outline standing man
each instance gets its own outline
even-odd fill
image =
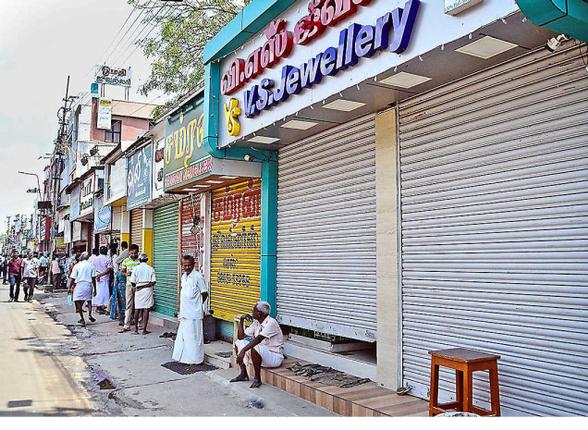
[[[18,302],[19,295],[20,291],[21,277],[21,272],[22,260],[14,249],[11,259],[8,263],[8,267],[10,287],[10,297],[9,301],[13,301]]]
[[[111,299],[111,307],[110,318],[114,320],[116,317],[117,309],[118,311],[119,325],[124,326],[126,303],[126,277],[121,272],[121,264],[129,255],[128,244],[125,240],[121,244],[121,252],[119,256],[114,249],[113,256],[113,269],[115,278],[114,283],[113,297]]]
[[[182,265],[184,273],[181,278],[180,304],[179,325],[174,346],[172,359],[181,363],[194,365],[201,364],[204,360],[203,313],[203,304],[208,297],[208,293],[203,276],[199,272],[194,270],[195,262],[194,258],[190,255],[184,255]]]
[[[48,279],[47,281],[46,275],[47,277],[48,267],[49,263],[47,258],[45,255],[45,253],[41,253],[41,255],[39,259],[39,282],[43,284],[47,283]]]
[[[134,268],[141,263],[138,259],[139,251],[139,247],[135,244],[131,244],[129,252],[129,257],[124,260],[121,265],[121,273],[126,277],[125,306],[125,319],[123,328],[119,333],[130,331],[131,322],[134,311],[134,302],[135,290],[129,281]]]
[[[68,290],[69,294],[73,292],[73,300],[75,304],[76,311],[79,313],[80,317],[79,323],[85,328],[85,322],[83,314],[83,305],[85,301],[88,305],[89,315],[89,319],[92,323],[96,321],[92,314],[92,308],[91,303],[92,299],[96,294],[96,270],[93,264],[88,261],[89,255],[86,251],[80,255],[80,259],[79,263],[75,264],[70,275],[70,285]]]
[[[5,271],[7,264],[7,260],[4,255],[0,254],[0,275],[5,273]],[[4,279],[3,284],[7,283],[6,282],[6,277],[4,274]]]
[[[28,251],[27,257],[22,261],[21,270],[22,268],[21,276],[24,281],[24,285],[25,301],[31,302],[34,290],[38,277],[39,262],[38,259],[34,257],[32,251]]]
[[[237,335],[238,339],[235,343],[235,349],[237,353],[237,363],[241,370],[239,375],[229,382],[249,381],[246,367],[249,362],[253,362],[254,372],[254,378],[250,388],[257,388],[261,386],[261,367],[270,368],[275,368],[280,366],[284,360],[283,351],[283,334],[278,322],[270,316],[271,308],[268,302],[260,301],[254,306],[252,315],[243,315],[240,319]],[[253,324],[245,330],[243,328],[244,320],[253,321]],[[252,340],[245,339],[246,337],[254,338]]]
[[[110,277],[113,269],[112,260],[107,256],[108,250],[106,246],[101,246],[99,250],[99,255],[94,258],[92,262],[96,270],[97,274],[96,280],[97,282],[97,292],[93,300],[93,306],[97,307],[97,312],[101,314],[106,314],[106,306],[108,306],[109,300],[109,289]]]
[[[130,277],[130,282],[135,291],[135,299],[134,303],[135,311],[135,334],[138,334],[139,319],[141,319],[143,327],[142,335],[145,335],[150,333],[147,329],[150,308],[154,306],[154,286],[156,282],[155,272],[153,268],[147,264],[148,258],[147,254],[143,253],[139,257],[140,264],[134,268]]]
[[[51,262],[51,283],[52,285],[54,290],[61,288],[61,268],[59,262],[59,256],[54,254],[53,259]]]

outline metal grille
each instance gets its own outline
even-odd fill
[[[233,322],[234,317],[246,313],[250,313],[254,305],[260,298],[261,215],[261,180],[253,179],[215,190],[212,194],[211,243],[211,308],[215,317]]]
[[[154,267],[157,281],[155,287],[155,301],[156,311],[162,314],[170,316],[176,316],[178,308],[178,284],[179,262],[178,256],[179,246],[178,240],[179,232],[179,211],[177,202],[172,204],[154,209],[154,242],[153,247]]]
[[[376,340],[376,208],[375,167],[375,129],[374,116],[370,115],[300,142],[289,145],[279,151],[277,274],[277,315],[281,323],[330,334],[371,341]]]
[[[400,132],[402,276],[402,366],[404,383],[414,387],[413,393],[427,399],[430,370],[429,350],[460,346],[500,354],[499,368],[502,406],[504,415],[588,415],[588,145],[588,76],[577,46],[570,45],[554,54],[540,50],[402,103],[399,110]],[[487,406],[488,376],[474,379],[475,402]],[[442,399],[453,399],[453,373],[441,373]]]
[[[182,199],[181,204],[181,255],[192,255],[195,259],[195,267],[198,271],[202,263],[201,252],[203,247],[204,237],[204,220],[201,220],[201,201],[202,195],[193,193]]]

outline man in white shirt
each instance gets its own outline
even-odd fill
[[[254,378],[250,388],[257,388],[261,386],[261,367],[274,368],[281,366],[284,359],[283,352],[283,334],[277,321],[270,316],[271,308],[269,303],[261,301],[254,306],[252,315],[243,315],[240,319],[237,335],[238,339],[235,343],[235,349],[237,353],[237,363],[240,367],[241,371],[239,375],[231,380],[230,382],[248,381],[249,379],[246,366],[251,362],[254,368]],[[252,325],[244,330],[244,320],[253,321]]]
[[[80,257],[80,262],[74,265],[70,277],[70,285],[68,293],[73,293],[73,299],[76,309],[80,316],[79,323],[85,328],[85,322],[83,314],[83,307],[84,301],[88,303],[89,319],[92,323],[96,321],[92,314],[92,308],[91,303],[92,299],[96,294],[96,278],[97,274],[94,265],[88,261],[89,256],[87,252],[83,252]]]
[[[36,282],[38,277],[39,261],[37,258],[33,257],[33,253],[29,251],[26,258],[22,262],[21,271],[22,279],[24,279],[24,285],[25,301],[31,302]]]
[[[97,280],[97,292],[95,296],[92,300],[92,303],[98,313],[102,314],[106,314],[106,307],[109,303],[110,296],[109,291],[109,286],[110,278],[113,268],[113,266],[111,258],[107,256],[108,250],[106,246],[101,246],[99,250],[99,256],[90,257],[89,261],[94,265],[97,273],[96,282]]]
[[[203,304],[208,299],[208,291],[203,277],[198,271],[194,270],[195,262],[194,258],[189,255],[183,256],[183,267],[184,273],[181,278],[180,305],[180,311],[178,316],[179,322],[172,359],[181,363],[195,365],[203,363],[204,357],[203,317],[204,319]]]
[[[130,282],[135,290],[134,304],[135,310],[135,334],[138,334],[139,319],[141,319],[143,326],[142,334],[145,335],[150,333],[147,328],[149,317],[149,312],[154,303],[154,286],[156,282],[155,272],[153,268],[147,264],[148,258],[147,254],[143,253],[139,257],[140,264],[134,268],[130,277]]]

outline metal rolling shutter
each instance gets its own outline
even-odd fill
[[[131,210],[130,225],[131,223],[130,230],[130,237],[131,243],[137,244],[141,253],[142,251],[142,240],[143,218],[143,210],[139,208],[140,209],[135,209]]]
[[[211,309],[214,317],[232,322],[236,316],[251,312],[252,308],[260,298],[261,225],[261,179],[251,179],[246,181],[216,189],[212,193],[211,242],[211,267],[210,271],[211,295]]]
[[[279,150],[277,272],[277,316],[281,323],[334,335],[371,341],[376,340],[376,215],[375,162],[375,117],[371,115],[285,147]]]
[[[500,354],[499,369],[503,415],[588,415],[588,144],[588,76],[577,46],[569,46],[553,55],[543,49],[409,100],[400,106],[401,224],[402,249],[402,352],[403,382],[414,387],[413,393],[427,399],[431,364],[427,350],[461,346]],[[487,375],[475,380],[474,394],[484,405],[488,398]],[[444,372],[441,385],[447,398],[455,398],[446,391],[453,390],[454,373]]]
[[[176,316],[178,301],[178,277],[179,265],[178,258],[179,212],[177,203],[173,203],[154,210],[154,233],[153,262],[157,281],[155,287],[155,310],[160,313],[170,316]]]

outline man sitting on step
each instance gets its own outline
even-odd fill
[[[284,359],[283,352],[283,335],[280,327],[277,321],[269,315],[271,311],[269,303],[261,301],[254,306],[252,315],[242,315],[240,318],[237,337],[239,338],[235,343],[235,349],[237,353],[237,362],[241,370],[240,374],[229,382],[249,381],[246,365],[252,362],[254,370],[254,378],[250,388],[258,388],[261,384],[261,367],[274,368],[279,367],[282,363]],[[250,327],[244,330],[243,324],[245,320],[253,322]]]

